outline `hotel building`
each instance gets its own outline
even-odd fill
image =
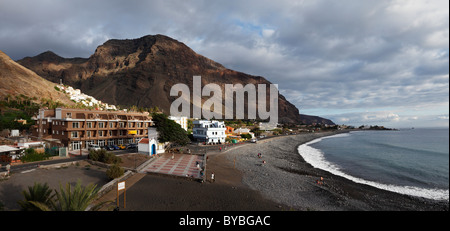
[[[35,119],[37,124],[32,127],[33,136],[40,138],[48,138],[57,139],[70,150],[78,150],[81,148],[86,148],[91,144],[96,144],[100,146],[125,144],[130,143],[138,143],[142,138],[147,137],[147,127],[154,125],[148,113],[136,113],[121,111],[103,111],[76,109],[57,108],[55,109],[40,109],[38,116]]]

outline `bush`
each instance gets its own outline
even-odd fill
[[[115,155],[111,153],[107,152],[105,156],[104,154],[103,161],[104,163],[111,164],[117,164],[122,163],[122,161],[120,157],[118,157]]]
[[[36,152],[33,148],[29,148],[25,150],[25,155],[24,155],[19,159],[23,162],[31,162],[44,160],[49,159],[49,155],[48,155],[44,153],[40,153]]]
[[[94,161],[97,161],[109,164],[118,164],[122,162],[121,158],[119,157],[118,157],[112,153],[105,151],[107,150],[102,149],[101,150],[95,151],[96,150],[91,150],[89,153],[89,158]]]
[[[92,150],[89,151],[89,157],[88,155],[89,159],[90,159],[94,161],[100,161],[100,156],[103,151],[106,152],[106,151],[102,149],[98,151]]]
[[[124,169],[117,164],[115,164],[111,166],[106,172],[107,175],[110,180],[117,178],[123,175],[124,173]]]

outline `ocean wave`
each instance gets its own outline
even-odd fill
[[[408,195],[436,200],[444,200],[449,201],[449,190],[441,189],[431,189],[423,188],[412,186],[401,186],[388,184],[384,184],[355,177],[344,172],[342,170],[340,167],[326,160],[322,151],[318,149],[314,148],[309,145],[319,142],[324,139],[331,138],[342,137],[350,134],[339,134],[332,136],[319,138],[299,146],[298,149],[299,154],[303,157],[303,159],[314,167],[327,171],[331,173],[348,179],[356,183],[364,184],[372,186],[381,189],[398,193]]]

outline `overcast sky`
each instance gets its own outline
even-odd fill
[[[97,47],[109,39],[139,38],[146,35],[163,34],[183,42],[197,52],[222,64],[228,68],[254,75],[264,76],[270,81],[279,85],[279,91],[303,113],[317,115],[332,119],[335,123],[357,125],[368,124],[395,127],[449,126],[449,2],[445,0],[419,1],[349,0],[261,1],[177,0],[146,1],[92,0],[0,0],[0,49],[15,60],[34,55],[50,50],[64,57],[89,57]]]

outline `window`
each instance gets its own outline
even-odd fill
[[[66,116],[68,118],[72,118],[72,113],[67,113]]]
[[[92,136],[92,132],[91,131],[87,131],[86,135],[88,136],[86,137],[91,137]]]
[[[104,131],[98,131],[98,135],[99,137],[103,137],[104,135]]]
[[[79,123],[77,122],[73,122],[72,124],[72,128],[79,128]]]
[[[98,124],[98,128],[105,128],[105,126],[104,122],[99,122]]]
[[[78,137],[78,132],[74,131],[72,132],[71,133],[71,137],[74,138],[78,138],[79,136]]]
[[[86,126],[88,127],[86,128],[92,128],[92,122],[87,122]]]
[[[114,127],[114,122],[110,122],[109,125],[110,128],[114,128],[115,126]]]
[[[119,122],[119,126],[120,128],[124,128],[125,127],[125,123],[123,122]]]
[[[113,131],[111,130],[109,130],[109,136],[113,136]]]

